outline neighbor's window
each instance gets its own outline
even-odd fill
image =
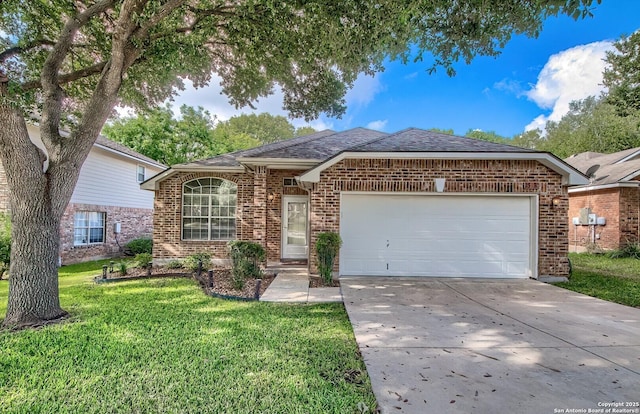
[[[145,167],[140,165],[138,165],[137,168],[137,181],[141,183],[141,182],[145,181]]]
[[[74,246],[80,246],[94,244],[104,243],[105,239],[105,233],[106,213],[102,212],[76,212],[74,216]]]
[[[237,186],[232,182],[215,178],[200,178],[185,183],[183,187],[182,228],[182,240],[231,240],[236,238],[236,214]]]

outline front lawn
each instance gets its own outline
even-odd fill
[[[67,266],[60,270],[60,293],[63,307],[72,313],[72,322],[23,332],[0,332],[0,412],[23,413],[75,412],[90,413],[124,412],[221,413],[358,413],[364,406],[375,409],[375,399],[345,311],[341,304],[327,304],[314,306],[235,302],[206,297],[194,281],[183,279],[154,279],[95,285],[90,278],[100,272],[102,261],[89,264]],[[4,316],[7,297],[7,280],[0,282],[0,314]]]
[[[558,286],[609,301],[640,308],[640,260],[631,258],[612,259],[603,254],[571,253],[570,257],[573,268],[573,272],[569,282],[557,283]]]

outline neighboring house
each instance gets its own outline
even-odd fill
[[[603,249],[617,249],[627,243],[635,243],[639,241],[640,192],[640,148],[634,148],[610,154],[586,152],[570,156],[565,161],[589,177],[590,183],[569,189],[569,199],[570,243],[572,249],[579,250],[595,244]]]
[[[61,246],[60,251],[61,263],[67,264],[88,260],[111,257],[118,254],[127,242],[135,238],[151,236],[153,223],[153,194],[140,189],[140,183],[163,170],[167,167],[120,144],[99,136],[83,165],[73,194],[63,216],[60,227]],[[8,190],[5,173],[0,162],[0,211],[9,211]],[[28,131],[33,142],[40,146],[39,131],[37,127],[28,124]]]
[[[543,276],[567,276],[569,269],[568,259],[567,186],[587,183],[584,176],[552,154],[416,129],[408,129],[392,134],[357,128],[342,132],[326,131],[191,163],[176,165],[143,183],[142,188],[155,191],[154,228],[154,260],[161,262],[208,250],[219,260],[227,257],[227,241],[233,239],[252,240],[266,246],[268,262],[308,260],[311,273],[317,271],[313,254],[318,233],[328,231],[339,232],[343,242],[336,268],[340,275],[391,276],[452,276],[498,278],[523,278]]]

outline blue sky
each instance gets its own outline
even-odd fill
[[[594,17],[576,21],[564,16],[547,19],[539,37],[535,39],[518,36],[513,38],[498,57],[478,57],[469,65],[460,62],[456,66],[457,76],[449,78],[442,69],[430,76],[426,71],[429,62],[405,65],[395,62],[388,63],[385,71],[373,77],[361,76],[347,96],[348,112],[340,119],[321,117],[309,124],[318,129],[330,128],[338,131],[360,126],[392,132],[409,127],[453,129],[456,134],[462,135],[471,129],[490,131],[509,137],[528,129],[543,126],[547,119],[558,120],[567,110],[570,101],[600,94],[604,52],[611,49],[611,42],[640,29],[640,0],[603,0],[602,4],[595,5]],[[215,80],[208,87],[200,90],[186,89],[176,100],[176,107],[184,103],[193,106],[201,105],[222,120],[241,113],[258,112],[287,115],[281,108],[282,95],[277,93],[258,102],[256,111],[245,109],[237,110],[226,103]],[[294,125],[299,126],[307,124],[301,120],[293,120]]]

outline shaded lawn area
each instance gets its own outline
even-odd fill
[[[609,301],[640,308],[640,260],[632,258],[624,258],[612,259],[603,254],[571,253],[570,257],[572,264],[573,272],[569,282],[555,284],[561,287]]]
[[[205,296],[193,280],[181,279],[155,279],[96,285],[91,280],[104,262],[67,266],[60,270],[61,301],[64,308],[71,312],[73,322],[22,332],[0,332],[0,412],[25,413],[52,412],[104,413],[108,412],[243,413],[361,413],[362,403],[373,410],[376,404],[364,365],[359,356],[352,329],[342,304],[290,305],[226,301]],[[0,282],[0,315],[5,314],[7,295],[7,280]]]

